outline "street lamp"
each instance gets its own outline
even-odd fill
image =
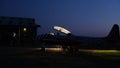
[[[21,27],[19,25],[19,43],[20,45],[21,37]],[[24,27],[23,30],[23,32],[26,32],[27,30],[28,29]]]

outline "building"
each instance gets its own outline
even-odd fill
[[[41,26],[39,24],[38,26],[35,22],[35,19],[31,18],[27,18],[17,17],[7,17],[1,16],[0,19],[0,44],[8,44],[6,45],[18,43],[21,44],[22,42],[22,44],[26,43],[30,43],[34,42],[35,39],[37,34],[37,28]]]

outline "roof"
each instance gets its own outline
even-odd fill
[[[33,18],[28,18],[16,17],[7,17],[1,16],[0,19],[0,25],[38,25],[36,24],[35,23],[35,19]]]

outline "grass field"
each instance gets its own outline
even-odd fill
[[[82,51],[82,49],[79,51],[85,52],[91,55],[95,56],[109,60],[114,61],[120,61],[120,50],[87,50],[83,49]]]
[[[24,68],[22,67],[27,68],[69,68],[67,67],[72,68],[100,68],[107,67],[105,68],[112,67],[116,67],[116,66],[120,67],[119,65],[120,63],[120,51],[98,51],[93,50],[93,52],[89,50],[88,51],[86,50],[82,50],[79,52],[73,54],[61,51],[61,50],[56,51],[52,50],[49,49],[44,52],[43,52],[38,48],[0,48],[0,52],[1,56],[0,60],[1,66],[0,68]]]

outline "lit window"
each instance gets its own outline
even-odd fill
[[[23,28],[23,31],[27,31],[27,28]]]

